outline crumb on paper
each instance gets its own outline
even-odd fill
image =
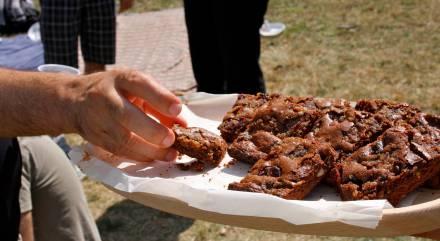
[[[86,151],[84,151],[84,155],[83,156],[82,161],[87,161],[91,160],[91,155]]]
[[[224,164],[224,167],[229,168],[235,165],[238,161],[235,159],[233,159],[227,163]]]

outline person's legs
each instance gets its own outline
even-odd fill
[[[88,0],[83,2],[81,17],[82,21],[80,33],[81,37],[81,47],[84,58],[85,66],[85,74],[90,74],[96,72],[104,71],[107,64],[115,64],[116,46],[116,26],[115,5],[114,0]]]
[[[71,66],[77,68],[78,66],[78,40],[80,20],[80,4],[81,0],[41,0],[41,16],[40,20],[41,30],[41,35],[44,51],[45,64],[61,64]]]
[[[197,85],[197,91],[220,94],[225,92],[224,66],[222,65],[221,54],[221,50],[218,44],[219,40],[218,32],[216,24],[213,17],[212,1],[195,0],[184,0],[185,18],[188,36],[189,46],[191,56],[192,66]]]
[[[264,21],[264,16],[267,9],[268,0],[242,1],[219,0],[214,2],[217,6],[213,7],[216,9],[215,15],[221,25],[220,31],[222,50],[222,57],[225,67],[226,89],[228,93],[246,93],[253,94],[266,91],[263,75],[259,65],[260,49],[260,40],[259,29]]]
[[[99,234],[95,223],[89,211],[84,193],[80,182],[72,166],[63,151],[47,136],[41,137],[24,137],[19,140],[23,161],[23,172],[22,179],[23,187],[20,193],[20,204],[22,207],[22,214],[27,211],[32,213],[35,240],[41,241],[48,240],[73,240],[77,241],[88,240],[100,240]]]

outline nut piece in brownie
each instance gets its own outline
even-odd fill
[[[222,122],[218,128],[221,132],[221,136],[229,143],[233,141],[240,133],[244,131],[249,123],[253,118],[255,112],[257,108],[261,106],[267,102],[271,99],[279,97],[279,95],[269,95],[261,93],[256,94],[258,95],[240,94],[236,102],[232,108],[225,116]]]
[[[272,148],[272,147],[281,143],[281,139],[280,139],[269,132],[263,131],[258,131],[253,134],[249,134],[249,132],[244,132],[240,134],[228,148],[228,152],[231,157],[242,162],[253,164],[259,160],[265,158]]]
[[[228,189],[241,191],[265,193],[275,195],[287,199],[303,199],[321,180],[325,175],[328,169],[328,162],[332,162],[336,154],[328,145],[323,145],[315,141],[299,138],[292,137],[283,139],[281,144],[273,147],[269,155],[265,158],[258,161],[250,170],[247,176],[239,182],[229,184]]]
[[[172,129],[176,137],[173,147],[174,148],[181,153],[197,159],[201,161],[215,165],[219,164],[223,158],[226,152],[227,146],[226,142],[219,136],[213,133],[201,128],[193,127],[187,128],[176,125],[174,125]]]
[[[348,158],[337,164],[337,180],[340,193],[343,200],[382,199],[387,199],[392,205],[396,205],[409,193],[424,183],[430,178],[440,171],[440,160],[439,156],[429,158],[420,151],[418,146],[424,143],[417,144],[413,138],[421,133],[408,125],[402,125],[387,130],[375,141],[359,149]]]

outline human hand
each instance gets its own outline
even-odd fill
[[[131,8],[134,4],[134,0],[120,0],[120,4],[119,13],[121,13]]]
[[[173,132],[169,129],[175,122],[185,126],[186,122],[179,116],[182,106],[179,99],[148,76],[139,72],[131,70],[113,70],[79,77],[78,82],[73,88],[74,93],[73,102],[73,115],[75,126],[75,130],[90,142],[101,147],[114,154],[138,161],[149,161],[154,160],[173,161],[178,153],[170,147],[174,142],[175,138]],[[155,117],[159,122],[148,116],[147,114]]]

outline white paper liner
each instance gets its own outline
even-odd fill
[[[337,221],[352,225],[373,229],[378,225],[384,209],[393,207],[385,200],[350,201],[342,202],[335,190],[323,184],[318,186],[304,201],[286,200],[270,195],[255,193],[233,191],[227,190],[227,185],[234,181],[239,181],[247,172],[249,168],[248,164],[238,163],[229,167],[224,166],[232,159],[227,155],[219,167],[200,173],[180,170],[172,163],[167,163],[156,161],[152,163],[138,163],[116,157],[92,145],[72,149],[70,154],[72,161],[77,164],[91,178],[123,192],[138,192],[158,195],[176,199],[186,203],[191,206],[202,210],[232,215],[278,218],[297,225],[320,223]],[[202,127],[219,134],[217,128],[223,115],[230,109],[236,99],[236,95],[213,95],[202,93],[196,93],[183,98],[185,105],[182,113],[183,117],[187,120],[190,126]],[[401,202],[401,206],[410,206],[417,196],[417,192],[414,192]],[[185,156],[177,162],[188,162],[192,159]],[[199,115],[194,114],[192,110]]]

